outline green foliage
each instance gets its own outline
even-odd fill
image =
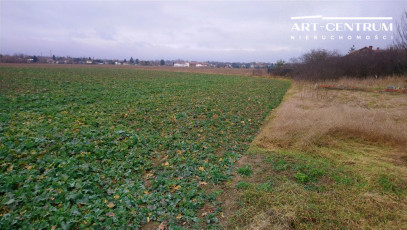
[[[246,165],[242,167],[237,170],[238,173],[244,176],[250,176],[254,173],[253,172],[250,166],[248,165]]]
[[[295,175],[295,177],[299,183],[306,183],[310,181],[310,177],[307,175],[303,173],[299,172]]]
[[[206,195],[202,184],[210,186],[228,180],[234,163],[245,150],[269,111],[277,106],[289,86],[289,82],[258,78],[119,69],[77,68],[16,68],[0,67],[0,229],[30,228],[35,229],[49,229],[53,227],[65,229],[92,228],[96,229],[119,228],[137,229],[149,221],[165,222],[174,229],[184,222],[190,226],[205,222],[217,224],[216,216],[208,216],[203,220],[198,218],[198,212],[205,202],[213,201],[215,194]]]
[[[285,65],[285,61],[283,60],[278,60],[275,64],[275,68],[281,68]]]
[[[290,166],[290,164],[283,159],[274,159],[270,156],[268,156],[262,161],[269,163],[273,166],[273,170],[278,171],[282,171],[287,170]]]
[[[315,165],[309,164],[298,164],[296,169],[298,172],[295,177],[297,178],[298,182],[303,183],[311,182],[315,182],[321,177],[325,175],[325,171],[320,165],[316,164]]]
[[[306,184],[310,182],[317,182],[319,178],[320,178],[326,174],[325,170],[329,168],[329,164],[324,161],[314,159],[314,160],[307,159],[302,156],[293,157],[281,155],[277,154],[279,153],[275,153],[267,157],[262,161],[272,165],[274,171],[276,172],[283,171],[287,171],[295,174],[294,177],[298,183]],[[339,180],[341,179],[339,173],[334,171],[333,176]]]
[[[214,190],[212,193],[216,196],[220,196],[224,191],[221,189],[216,189],[218,190]]]
[[[265,183],[264,183],[257,185],[256,189],[262,191],[268,192],[272,191],[272,184],[268,182],[267,182]]]
[[[236,184],[236,189],[246,189],[250,187],[250,183],[243,181],[241,181]]]
[[[396,180],[394,176],[393,175],[381,174],[376,182],[382,187],[384,192],[389,193],[393,193],[397,195],[401,195],[406,189],[407,187],[405,183],[406,182]]]

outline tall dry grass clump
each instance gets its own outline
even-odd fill
[[[326,84],[332,84],[341,85],[348,88],[353,87],[369,90],[376,90],[383,89],[388,86],[392,86],[396,88],[407,88],[407,77],[393,76],[386,76],[388,77],[372,78],[368,78],[361,80],[362,79],[352,78],[346,78],[348,77],[337,79],[339,80],[327,80],[322,83]]]
[[[258,137],[257,144],[264,147],[270,146],[287,148],[289,147],[304,150],[311,150],[315,147],[336,145],[339,138],[350,138],[360,141],[376,142],[382,144],[403,145],[407,144],[407,95],[356,91],[318,89],[313,83],[295,82],[292,91],[293,95],[284,102],[276,113],[271,126],[267,126]],[[343,79],[335,83],[360,87],[384,88],[388,85],[394,84],[403,85],[405,78],[389,78],[385,80],[365,80]]]

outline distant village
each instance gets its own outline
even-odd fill
[[[133,58],[120,60],[116,59],[97,59],[89,57],[88,58],[82,57],[83,58],[65,57],[58,57],[54,55],[48,56],[32,56],[21,54],[16,55],[0,55],[0,63],[36,63],[59,64],[72,64],[95,65],[123,65],[146,66],[163,66],[179,68],[243,68],[262,69],[271,68],[275,65],[273,63],[257,62],[222,62],[212,61],[202,62],[179,60],[139,60],[138,58],[134,59]]]

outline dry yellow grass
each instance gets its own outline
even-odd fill
[[[338,80],[332,81],[325,81],[322,83],[327,84],[331,84],[342,85],[346,87],[355,87],[369,89],[382,89],[385,87],[389,86],[393,86],[399,88],[407,88],[407,79],[404,77],[391,76],[387,76],[387,77],[363,79],[363,80],[352,78],[342,78]]]
[[[262,146],[290,147],[302,150],[308,150],[316,146],[331,144],[335,144],[335,139],[342,138],[355,138],[383,144],[392,144],[402,145],[407,143],[407,95],[403,94],[398,94],[337,90],[317,89],[314,84],[301,82],[296,82],[293,86],[291,98],[283,103],[275,114],[276,118],[272,121],[272,125],[265,127],[257,139],[257,143]],[[342,80],[336,84],[348,85],[362,87],[386,87],[392,79],[373,81],[375,80]],[[402,79],[394,79],[398,83],[392,85],[400,85],[405,81]]]

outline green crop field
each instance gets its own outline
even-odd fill
[[[185,227],[216,226],[221,209],[217,209],[205,216],[198,214],[206,202],[216,204],[218,192],[210,192],[210,188],[229,179],[234,163],[245,150],[258,131],[264,119],[272,108],[278,106],[290,84],[289,82],[262,78],[134,70],[128,69],[88,68],[32,68],[0,67],[0,229],[20,229],[138,228],[149,222],[162,223],[175,229]]]

